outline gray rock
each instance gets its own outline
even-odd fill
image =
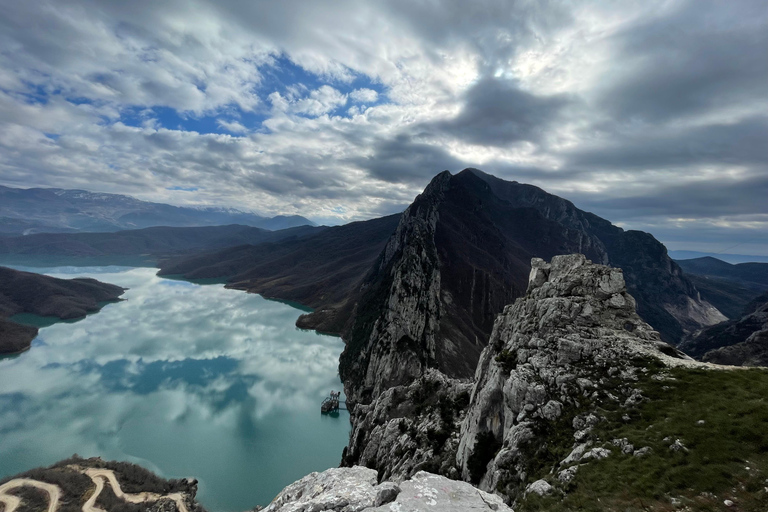
[[[591,443],[581,443],[583,444],[576,445],[571,452],[565,459],[560,462],[560,465],[563,466],[577,462],[581,459],[588,449]]]
[[[581,461],[587,460],[589,459],[593,459],[597,460],[609,457],[611,453],[608,449],[600,447],[596,447],[588,451],[581,457]]]
[[[375,506],[379,506],[395,501],[395,500],[401,491],[400,487],[395,484],[391,482],[385,482],[378,486],[376,497],[374,503]]]
[[[483,492],[469,484],[421,471],[398,486],[391,482],[376,485],[376,471],[361,467],[329,469],[321,473],[313,473],[285,488],[264,511],[269,512],[403,512],[513,512],[498,496]]]
[[[574,480],[579,467],[580,466],[572,466],[563,470],[558,473],[557,478],[560,482],[564,483],[568,483]]]
[[[646,446],[641,448],[634,451],[633,454],[636,457],[641,457],[646,455],[652,452],[652,448],[648,446]]]
[[[611,442],[613,445],[619,447],[622,453],[626,454],[630,454],[634,452],[634,446],[629,442],[627,438],[623,438],[619,439],[613,439]]]
[[[361,511],[374,505],[377,494],[377,471],[362,467],[352,468],[333,468],[320,473],[314,472],[287,487],[265,508],[265,512],[305,512],[311,510],[343,510],[351,512]]]
[[[544,496],[553,493],[553,488],[546,480],[540,479],[528,485],[526,489],[526,494],[532,493],[540,496]]]
[[[676,439],[669,447],[669,449],[676,452],[681,451],[689,452],[687,451],[689,451],[687,447],[682,443],[680,439]]]

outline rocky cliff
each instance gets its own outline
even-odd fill
[[[381,409],[375,401],[391,387],[405,391],[431,368],[437,370],[447,378],[467,382],[474,376],[482,351],[486,346],[497,314],[527,290],[531,257],[551,258],[564,253],[584,253],[593,260],[620,266],[640,298],[630,306],[661,332],[660,340],[678,342],[684,333],[725,319],[715,308],[700,299],[697,291],[667,254],[665,247],[646,233],[626,232],[595,216],[577,209],[569,202],[531,186],[507,182],[471,169],[452,175],[447,171],[436,176],[424,191],[402,215],[397,228],[359,288],[359,298],[342,333],[347,344],[340,360],[340,372],[349,401],[366,406],[353,415],[353,435],[344,460],[346,464],[362,463],[392,471],[389,461],[367,456],[361,447],[373,439],[365,415]],[[452,432],[453,426],[415,417],[416,430]],[[414,456],[408,464],[418,466],[421,456]]]
[[[550,258],[558,254],[582,253],[592,260],[622,268],[631,294],[636,297],[638,313],[669,342],[678,343],[684,334],[726,319],[717,309],[705,302],[667,254],[665,247],[647,233],[625,231],[600,218],[575,208],[572,203],[531,186],[503,181],[470,168],[454,176],[447,171],[438,175],[400,218],[399,225],[359,289],[360,297],[343,334],[347,344],[339,368],[349,397],[365,403],[389,387],[413,381],[428,367],[436,368],[452,378],[471,378],[489,336],[496,314],[525,292],[531,257]]]
[[[465,479],[476,482],[484,489],[495,489],[512,498],[522,495],[536,466],[551,460],[548,448],[558,436],[574,436],[574,451],[560,463],[564,470],[571,463],[586,457],[603,457],[606,449],[589,450],[590,430],[601,420],[595,410],[606,402],[629,404],[642,400],[641,391],[632,385],[638,374],[658,360],[666,364],[694,364],[689,358],[661,340],[659,335],[635,313],[635,301],[626,289],[622,270],[592,263],[582,255],[555,256],[550,264],[534,258],[526,295],[507,307],[497,319],[490,341],[481,358],[467,416],[462,425],[457,460]]]
[[[761,395],[768,382],[765,373],[712,372],[717,367],[697,362],[662,340],[659,334],[635,312],[635,299],[628,293],[623,270],[593,263],[581,254],[554,256],[549,264],[533,258],[526,293],[504,309],[495,321],[489,344],[482,353],[473,379],[451,378],[437,369],[412,364],[410,368],[423,368],[420,376],[371,393],[370,400],[357,405],[352,413],[353,428],[343,464],[350,466],[357,464],[376,470],[378,480],[400,483],[422,470],[472,483],[487,492],[497,494],[517,510],[572,510],[623,510],[627,507],[664,506],[665,500],[680,500],[680,485],[700,490],[681,493],[696,506],[691,510],[704,510],[732,487],[731,498],[750,501],[750,490],[731,479],[717,477],[727,466],[729,471],[743,470],[743,457],[751,457],[768,438],[759,432],[760,417],[768,417]],[[592,493],[610,498],[612,505],[582,501]],[[764,474],[749,469],[744,477],[756,484]],[[623,472],[614,485],[607,474],[616,470]],[[386,360],[386,353],[372,352],[372,359]],[[707,441],[714,436],[722,440],[716,447]],[[690,475],[701,473],[701,481],[690,482]],[[659,475],[652,478],[652,486],[641,475]],[[755,504],[768,498],[760,494]],[[735,402],[729,397],[744,395]]]

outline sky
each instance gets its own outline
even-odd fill
[[[2,186],[75,188],[132,195],[145,200],[182,205],[230,206],[266,215],[299,214],[321,223],[338,224],[402,211],[437,172],[475,167],[499,177],[537,185],[625,228],[649,231],[671,249],[768,255],[768,11],[764,0],[691,1],[405,0],[376,1],[136,0],[129,2],[85,0],[0,0],[0,179]]]

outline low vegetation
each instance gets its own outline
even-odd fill
[[[609,448],[611,439],[625,438],[637,448],[649,446],[652,452],[642,457],[624,454],[614,446],[610,457],[580,465],[574,480],[566,487],[564,495],[559,490],[547,497],[529,495],[518,503],[516,511],[612,511],[674,510],[703,511],[733,510],[753,512],[768,511],[768,372],[762,370],[724,371],[673,369],[649,372],[639,383],[647,400],[632,408],[599,409],[605,419],[595,428],[596,447],[603,443]],[[554,472],[534,476],[554,481]],[[682,448],[669,448],[678,441]]]

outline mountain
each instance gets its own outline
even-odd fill
[[[206,251],[246,244],[256,244],[293,238],[297,238],[322,231],[324,227],[301,226],[275,231],[240,225],[193,227],[158,227],[103,233],[43,233],[14,237],[0,237],[0,255],[85,256],[89,257],[104,256],[145,255],[164,256],[193,251]]]
[[[665,342],[635,311],[636,300],[627,292],[623,270],[593,263],[580,254],[554,256],[550,263],[533,258],[526,292],[497,316],[490,338],[471,379],[455,379],[432,367],[410,380],[383,386],[366,401],[356,403],[351,412],[352,431],[342,464],[364,466],[377,471],[379,480],[403,480],[426,471],[475,484],[481,490],[499,495],[517,511],[554,510],[665,510],[672,499],[689,504],[691,510],[713,510],[727,498],[746,510],[764,510],[768,495],[753,492],[764,480],[763,470],[745,469],[743,461],[757,457],[768,437],[760,425],[768,416],[763,394],[768,392],[768,373],[762,370],[730,371],[696,362]],[[402,345],[405,356],[382,350],[375,364],[389,384],[397,366],[407,364],[409,347]],[[426,295],[419,284],[399,301]],[[386,309],[379,319],[380,324],[398,315]],[[418,328],[418,316],[400,317]],[[347,394],[357,384],[345,379]],[[742,477],[751,483],[739,486]]]
[[[294,301],[318,310],[299,318],[299,326],[337,333],[342,331],[350,315],[360,282],[370,268],[399,222],[399,215],[392,216],[321,229],[318,233],[294,239],[229,248],[202,255],[172,259],[161,263],[160,275],[180,274],[188,278],[228,278],[229,287],[261,294],[267,297]]]
[[[711,257],[704,257],[692,259],[676,261],[686,273],[702,276],[720,278],[736,282],[752,289],[763,291],[768,289],[768,263],[752,262],[733,264]]]
[[[83,317],[88,313],[98,311],[101,307],[100,303],[116,300],[125,292],[123,288],[88,278],[62,279],[28,272],[24,272],[0,266],[0,354],[18,352],[27,348],[37,333],[37,329],[22,326],[6,319],[20,313],[30,313],[42,316],[53,316],[63,319],[73,319]]]
[[[670,250],[669,253],[670,257],[677,261],[682,260],[687,260],[700,258],[708,256],[730,263],[737,264],[739,263],[754,262],[768,263],[768,256],[735,254],[725,253],[712,253],[695,251],[679,250]]]
[[[386,388],[414,380],[428,368],[436,368],[450,377],[464,378],[473,376],[480,354],[486,345],[497,313],[525,292],[532,257],[549,259],[558,254],[581,253],[595,261],[622,268],[628,289],[637,301],[638,314],[660,332],[663,340],[678,344],[684,334],[726,319],[714,307],[699,298],[698,292],[666,253],[665,247],[646,232],[625,231],[592,214],[581,211],[570,202],[529,185],[506,182],[471,168],[453,176],[446,171],[437,176],[401,217],[400,224],[361,287],[361,295],[352,320],[344,335],[347,344],[340,361],[340,373],[352,400],[366,402]]]
[[[677,262],[701,294],[702,298],[715,306],[729,319],[737,319],[743,316],[743,310],[750,302],[768,289],[768,263],[752,262],[733,264],[711,257],[704,257],[686,260],[678,260]]]
[[[739,317],[704,329],[682,343],[681,348],[691,355],[704,361],[727,365],[768,366],[768,291],[750,301]]]
[[[42,232],[99,232],[160,226],[170,226],[183,227],[240,224],[271,230],[314,224],[306,218],[299,216],[281,216],[269,218],[238,210],[212,207],[193,208],[141,201],[129,196],[74,190],[39,188],[22,189],[0,186],[0,234],[28,234]]]

